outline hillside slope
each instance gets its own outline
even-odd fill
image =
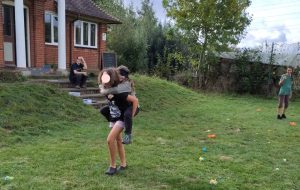
[[[1,84],[0,97],[1,117],[0,176],[0,189],[16,189],[20,190],[35,189],[43,190],[54,189],[156,189],[233,189],[246,189],[250,190],[265,189],[299,189],[300,185],[299,165],[300,161],[300,153],[299,142],[300,133],[299,122],[300,102],[292,102],[288,110],[286,120],[276,120],[276,99],[270,100],[246,96],[232,96],[213,94],[199,94],[175,84],[160,79],[137,75],[133,77],[142,112],[134,119],[133,130],[133,144],[125,146],[127,161],[129,169],[109,179],[104,173],[108,166],[108,155],[106,138],[110,130],[107,126],[107,122],[100,116],[98,111],[82,104],[80,100],[69,96],[52,87],[40,85],[30,85],[22,83],[14,84]],[[10,181],[2,180],[5,175],[15,177]],[[296,128],[289,125],[290,121],[297,122]],[[210,184],[213,178],[219,183],[215,185]],[[216,138],[208,138],[208,134],[215,134]],[[205,158],[200,162],[199,157]]]
[[[92,120],[99,116],[96,110],[83,104],[81,100],[77,98],[69,96],[67,93],[53,87],[43,84],[13,83],[2,83],[0,86],[0,105],[1,109],[0,114],[0,143],[8,140],[3,137],[9,137],[18,136],[17,140],[20,140],[20,136],[33,135],[38,135],[47,131],[48,130],[59,130],[61,129],[75,126],[79,123],[87,120]]]

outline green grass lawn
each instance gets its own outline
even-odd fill
[[[142,110],[134,122],[133,134],[134,138],[133,144],[126,146],[126,152],[129,169],[112,177],[103,174],[109,165],[106,138],[109,131],[107,124],[97,111],[85,105],[79,100],[69,96],[51,87],[39,85],[18,84],[0,84],[0,125],[0,189],[14,189],[18,190],[39,189],[137,189],[211,189],[250,190],[268,189],[273,190],[300,189],[300,149],[299,145],[300,129],[300,101],[291,102],[286,119],[281,121],[275,119],[277,99],[265,99],[247,96],[236,96],[196,93],[172,83],[157,79],[141,76],[135,76],[136,86]],[[208,139],[207,134],[216,134],[216,139]],[[209,183],[211,179],[216,179],[218,183],[214,186]],[[288,126],[290,121],[297,122],[297,127]],[[4,180],[4,176],[11,176],[15,179]],[[202,153],[202,147],[206,147],[207,151]],[[205,158],[204,162],[199,160],[200,156]]]

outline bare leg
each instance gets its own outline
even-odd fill
[[[116,158],[115,160],[116,154],[116,145],[115,145],[117,137],[120,135],[123,129],[124,128],[122,128],[115,124],[111,131],[110,132],[107,138],[108,147],[110,156],[110,167],[116,168]]]
[[[125,151],[124,146],[122,143],[122,134],[120,133],[117,138],[117,146],[120,159],[121,164],[120,165],[124,167],[126,167],[127,164],[126,163]]]

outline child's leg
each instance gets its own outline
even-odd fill
[[[107,142],[110,156],[110,167],[115,168],[116,168],[116,157],[115,159],[116,151],[116,141],[118,137],[121,133],[123,129],[122,126],[119,125],[119,123],[116,123],[110,132],[107,138]],[[125,158],[125,154],[124,152],[124,156]]]
[[[107,120],[108,121],[110,122],[110,113],[109,106],[105,105],[107,106],[102,107],[100,110],[100,112]]]
[[[130,134],[132,133],[132,106],[131,106],[127,108],[124,113],[124,115],[125,129],[124,133],[129,135]]]
[[[126,161],[125,151],[124,146],[122,143],[122,134],[120,133],[117,137],[116,142],[117,140],[117,146],[120,159],[121,164],[120,162],[120,164],[122,167],[126,167],[127,166]],[[124,127],[124,122],[119,121],[118,120],[117,125],[121,125],[119,126],[123,125]]]
[[[285,96],[284,97],[284,108],[283,113],[284,115],[287,108],[288,108],[289,102],[289,96],[287,95]]]
[[[278,99],[279,100],[278,107],[278,116],[281,116],[283,113],[282,114],[283,110],[284,98],[285,97],[280,95]]]

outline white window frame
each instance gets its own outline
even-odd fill
[[[73,29],[74,27],[74,45],[75,47],[92,48],[97,49],[98,47],[98,24],[96,23],[80,20],[76,20],[78,21],[75,21],[74,25]],[[76,41],[76,22],[80,22],[81,26],[81,35],[80,44],[77,44]],[[83,42],[83,32],[84,34],[83,29],[84,31],[83,24],[86,23],[88,24],[88,45],[84,45]],[[95,46],[91,46],[91,25],[95,25]]]
[[[45,24],[45,18],[46,14],[50,15],[51,17],[51,43],[45,41],[45,44],[48,45],[53,45],[58,46],[58,42],[54,42],[54,24],[53,26],[54,17],[57,17],[58,20],[58,15],[52,12],[46,11],[44,17],[44,26]]]

